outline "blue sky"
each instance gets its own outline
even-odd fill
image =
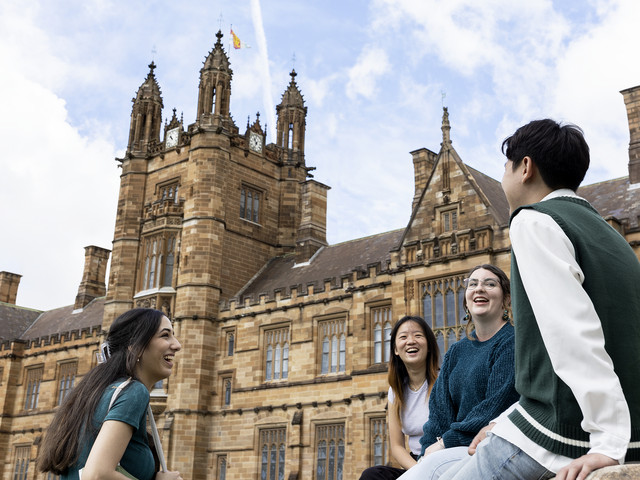
[[[296,1],[292,0],[154,1],[92,0],[4,0],[0,5],[0,103],[2,110],[0,121],[0,200],[3,224],[0,240],[0,269],[22,275],[17,304],[46,310],[73,303],[82,274],[85,245],[111,247],[119,181],[116,157],[122,156],[127,143],[132,99],[154,60],[164,102],[163,117],[169,118],[174,107],[188,125],[195,120],[199,71],[221,28],[233,71],[231,113],[241,132],[258,111],[270,129],[267,140],[274,140],[275,110],[294,67],[307,107],[306,164],[316,167],[315,179],[330,186],[328,210],[328,242],[333,243],[404,227],[409,217],[414,186],[410,151],[425,147],[438,152],[443,104],[449,108],[452,142],[464,162],[500,180],[504,163],[499,144],[516,128],[534,118],[550,117],[582,126],[591,147],[592,165],[585,184],[627,175],[629,135],[625,107],[619,91],[640,84],[639,39],[640,3],[635,0],[572,1],[450,0]],[[229,48],[229,26],[251,48],[236,50]]]

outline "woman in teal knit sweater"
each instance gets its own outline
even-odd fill
[[[500,268],[485,264],[474,267],[465,281],[466,289],[464,303],[467,321],[467,336],[451,346],[445,355],[439,376],[432,391],[429,404],[430,416],[423,428],[421,461],[400,478],[404,480],[416,479],[427,480],[435,479],[450,467],[468,455],[468,446],[479,431],[518,399],[514,386],[514,330],[508,315],[510,300],[509,279]]]

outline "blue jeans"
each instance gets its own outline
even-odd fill
[[[498,436],[489,434],[487,438],[479,445],[475,454],[463,460],[449,469],[441,476],[439,480],[546,480],[554,477],[555,473],[548,470],[530,457],[516,446]]]
[[[421,459],[419,463],[407,470],[398,480],[437,480],[446,471],[451,468],[463,459],[469,458],[467,446],[462,447],[452,447],[437,451]]]

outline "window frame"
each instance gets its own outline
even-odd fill
[[[29,466],[31,459],[31,444],[27,445],[18,445],[14,446],[14,456],[12,480],[27,480],[29,473]]]
[[[25,411],[37,410],[39,403],[39,398],[40,390],[44,373],[44,365],[35,365],[33,366],[25,367],[25,379],[24,383],[25,389],[25,393],[23,405]]]
[[[345,421],[333,421],[335,422],[319,423],[315,424],[314,453],[314,469],[313,478],[316,480],[343,480],[345,476],[345,468],[347,438]],[[326,440],[330,441],[334,439],[333,451],[329,443],[324,445],[324,458],[321,459],[321,444]],[[324,460],[323,470],[323,475],[320,474],[320,460]],[[328,474],[330,467],[332,471],[331,475]],[[334,453],[333,458],[331,455],[332,450]],[[342,453],[342,457],[340,459],[340,453]],[[342,447],[342,452],[339,451]]]
[[[391,357],[390,346],[390,341],[391,331],[393,327],[393,314],[391,302],[386,300],[384,303],[379,303],[368,305],[368,311],[369,323],[371,331],[370,337],[371,343],[371,358],[370,360],[372,365],[379,365],[388,363]],[[378,311],[382,313],[380,324],[379,331],[376,326],[377,322],[376,318]],[[378,331],[380,335],[379,341],[376,338]],[[378,352],[381,358],[378,361]]]
[[[257,475],[260,480],[278,480],[286,478],[286,452],[288,448],[287,443],[287,429],[286,425],[265,425],[258,427],[257,455],[258,461],[258,470]],[[272,446],[277,447],[272,450]]]
[[[57,401],[56,405],[60,405],[73,388],[75,386],[75,382],[78,372],[78,359],[72,359],[74,360],[60,362],[58,366],[57,385],[57,393],[56,397]],[[64,385],[63,384],[65,377],[67,379]],[[69,374],[71,376],[70,381],[68,378]]]
[[[317,319],[317,324],[316,328],[317,336],[317,359],[316,363],[318,370],[317,376],[336,375],[345,374],[347,369],[346,346],[348,334],[348,326],[346,313],[342,313],[324,316]]]
[[[427,279],[419,281],[420,303],[421,313],[426,322],[431,326],[441,351],[442,358],[450,346],[461,338],[464,333],[465,327],[463,320],[465,313],[463,307],[463,302],[466,289],[462,283],[467,273],[460,273]],[[427,309],[427,297],[429,300]]]
[[[290,324],[280,324],[282,325],[272,326],[263,330],[263,343],[264,347],[263,360],[262,364],[264,368],[264,382],[277,382],[288,381],[290,350],[291,345],[290,332]]]
[[[264,202],[265,192],[261,189],[243,182],[240,187],[240,202],[239,218],[245,221],[260,225],[260,221],[262,217],[262,206]],[[255,200],[257,196],[257,203]]]

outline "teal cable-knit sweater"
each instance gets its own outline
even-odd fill
[[[515,376],[514,361],[514,327],[507,322],[490,340],[481,342],[472,334],[474,341],[465,337],[451,346],[445,355],[439,376],[430,395],[429,406],[430,417],[423,427],[423,435],[420,440],[423,455],[426,448],[437,441],[438,436],[442,438],[445,447],[466,446],[470,444],[476,434],[492,420],[519,399],[514,387]]]

